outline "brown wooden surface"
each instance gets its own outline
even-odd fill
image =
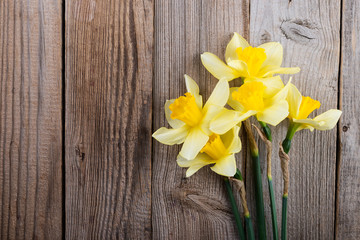
[[[151,115],[153,27],[152,0],[122,1],[96,1],[88,0],[84,1],[68,0],[66,4],[66,105],[65,151],[66,177],[66,207],[65,218],[67,239],[105,239],[114,238],[123,239],[150,238],[151,234]]]
[[[61,114],[62,104],[62,77],[61,70],[62,64],[61,48],[62,44],[61,31],[61,1],[27,1],[17,0],[15,1],[0,1],[0,147],[0,239],[43,239],[47,238],[62,239],[62,229],[62,129]]]
[[[359,82],[359,3],[355,0],[291,0],[272,1],[260,0],[194,0],[108,0],[1,0],[0,6],[0,239],[234,239],[238,237],[222,179],[206,167],[190,178],[185,178],[185,170],[176,165],[177,146],[165,146],[150,138],[157,128],[167,125],[164,114],[165,99],[176,98],[185,93],[184,74],[189,74],[198,83],[203,96],[206,100],[217,82],[200,63],[200,52],[211,51],[223,59],[226,44],[235,30],[243,35],[255,46],[267,41],[280,41],[284,48],[283,66],[299,66],[303,71],[293,77],[293,81],[303,93],[319,100],[323,106],[315,113],[321,113],[330,108],[342,108],[343,114],[338,130],[309,132],[305,131],[296,134],[291,151],[288,232],[289,239],[360,239],[360,192]],[[248,145],[243,140],[243,150],[238,156],[238,162],[245,176],[251,215],[255,216],[251,161],[244,162]],[[280,228],[282,181],[277,151],[274,147],[272,168],[277,200],[278,222]],[[265,147],[259,140],[268,233],[268,239],[272,239],[269,200],[265,171]],[[286,123],[274,129],[274,146],[283,139],[286,131]]]
[[[350,1],[346,0],[343,4],[342,39],[342,56],[340,82],[341,92],[340,105],[344,113],[339,127],[340,147],[339,151],[338,180],[337,191],[338,193],[336,219],[336,239],[351,239],[355,240],[360,238],[360,173],[360,119],[360,102],[359,98],[360,86],[359,80],[360,72],[360,49],[359,45],[360,39],[360,13],[356,10],[360,8],[359,1]]]

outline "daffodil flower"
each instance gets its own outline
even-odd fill
[[[266,91],[272,93],[278,91],[282,84],[281,79],[273,76],[275,74],[294,74],[299,72],[300,68],[297,67],[293,68],[284,68],[280,67],[282,63],[283,55],[283,49],[281,44],[277,42],[269,42],[253,48],[242,36],[235,32],[233,37],[226,48],[225,57],[226,64],[212,53],[206,52],[201,55],[201,59],[204,66],[212,75],[218,79],[224,79],[230,81],[239,77],[244,78],[244,82],[252,81],[254,80],[261,81],[268,87]]]
[[[320,108],[320,102],[309,97],[302,96],[298,89],[297,89],[295,85],[291,84],[290,85],[288,93],[287,100],[289,104],[289,115],[288,117],[296,131],[299,131],[303,129],[308,129],[312,131],[315,129],[322,130],[329,130],[334,128],[340,117],[343,112],[337,109],[331,109],[319,115],[312,119],[308,117],[313,110]]]
[[[172,100],[168,100],[165,104],[165,113],[167,121],[172,128],[170,129],[163,127],[157,130],[152,136],[160,142],[164,144],[171,145],[184,143],[180,152],[181,156],[187,159],[194,159],[207,142],[212,133],[209,129],[209,125],[212,118],[217,115],[226,103],[229,96],[229,86],[227,81],[223,80],[218,82],[211,95],[205,105],[203,107],[202,97],[199,93],[199,88],[195,81],[185,74],[185,80],[187,91],[184,96]]]
[[[255,81],[244,83],[240,88],[231,88],[230,91],[231,95],[228,101],[228,103],[234,110],[223,109],[210,123],[210,130],[218,134],[222,134],[240,122],[245,120],[251,116],[255,115],[258,120],[271,125],[275,126],[288,116],[289,113],[287,100],[285,100],[290,82],[271,98],[265,98],[264,93],[266,86],[260,82]]]
[[[180,167],[189,168],[186,172],[186,177],[190,177],[201,168],[207,165],[214,165],[210,167],[214,172],[220,175],[226,176],[230,177],[235,175],[236,171],[236,163],[234,154],[241,151],[241,142],[239,136],[239,131],[240,127],[236,126],[230,130],[223,135],[212,134],[206,144],[195,158],[191,160],[184,159],[180,154],[178,157],[177,162]]]

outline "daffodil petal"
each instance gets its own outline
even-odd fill
[[[226,48],[225,55],[225,59],[227,63],[230,61],[234,60],[238,60],[238,56],[236,52],[236,49],[240,47],[245,48],[249,46],[249,43],[239,34],[235,32],[232,38],[228,44]]]
[[[223,176],[227,176],[230,177],[235,175],[236,171],[236,163],[235,156],[233,155],[231,155],[227,157],[216,161],[215,165],[212,168],[211,166],[211,170],[212,170],[218,174]]]
[[[205,145],[207,142],[209,138],[209,136],[204,133],[204,132],[199,129],[201,128],[192,128],[186,138],[179,154],[183,157],[190,160],[195,158],[196,156]]]
[[[244,120],[251,116],[256,114],[256,111],[248,111],[243,114],[239,112],[233,110],[229,110],[224,108],[210,123],[210,130],[215,133],[219,134],[223,134],[230,130],[232,128],[239,123]]]
[[[205,105],[204,108],[206,108],[210,105],[214,105],[223,106],[225,105],[229,97],[229,83],[225,80],[219,80],[219,82],[218,82],[210,96]]]
[[[204,111],[204,115],[202,120],[200,124],[201,129],[208,135],[211,135],[210,127],[210,123],[211,121],[223,108],[222,106],[214,105],[207,105],[207,107],[202,111]]]
[[[272,97],[264,100],[265,104],[265,105],[269,106],[270,105],[276,104],[278,102],[287,98],[291,85],[291,78],[290,78],[287,84],[281,89]]]
[[[182,121],[177,119],[172,119],[171,116],[171,109],[170,111],[169,106],[176,100],[174,99],[170,99],[172,100],[167,100],[164,107],[165,114],[167,121],[171,127],[175,129],[175,128],[179,128],[185,125],[186,124]]]
[[[266,88],[264,91],[264,98],[268,98],[272,97],[282,89],[284,88],[284,85],[282,81],[280,76],[274,76],[276,77],[264,78],[247,78],[243,81],[246,83],[246,82],[255,81],[263,83],[266,87]]]
[[[321,127],[316,129],[320,130],[329,130],[335,127],[342,113],[343,112],[337,109],[331,109],[319,115],[312,120],[319,122],[321,126],[319,126]]]
[[[239,135],[240,126],[235,126],[223,135],[221,135],[221,138],[225,146],[229,152],[230,153],[236,153],[241,151],[241,141]]]
[[[247,77],[251,74],[249,74],[248,66],[244,61],[240,60],[233,60],[228,62],[228,66],[229,66],[234,69],[238,72],[239,77]]]
[[[187,88],[187,92],[191,93],[195,98],[197,106],[201,109],[202,107],[202,97],[203,96],[199,95],[199,88],[197,84],[191,77],[186,74],[184,75],[186,87]]]
[[[289,105],[289,114],[290,118],[296,118],[299,113],[300,106],[302,101],[302,96],[298,89],[297,89],[295,85],[290,83],[288,93],[286,100],[288,101]]]
[[[288,110],[288,104],[286,100],[282,100],[268,107],[264,110],[260,112],[258,112],[256,116],[258,120],[274,126],[278,124],[287,117],[289,113]]]
[[[177,162],[180,167],[187,167],[188,169],[186,172],[186,177],[190,177],[200,169],[205,166],[213,163],[214,162],[208,155],[203,153],[199,153],[195,158],[196,159],[188,160],[179,155],[177,159]]]
[[[233,99],[232,94],[233,92],[238,90],[240,88],[236,87],[232,87],[231,89],[230,87],[230,94],[227,104],[228,102],[228,105],[232,107],[234,109],[240,112],[243,112],[244,111],[244,107],[242,106],[240,102]]]
[[[264,61],[262,66],[274,65],[280,67],[282,63],[283,55],[283,49],[282,45],[278,42],[267,42],[269,43],[265,43],[257,47],[265,49],[266,56],[266,60]]]
[[[261,69],[259,75],[265,78],[267,77],[271,77],[275,74],[295,74],[301,71],[299,67],[288,68],[284,68],[276,66],[268,66],[266,67]]]
[[[239,77],[239,76],[238,72],[227,65],[215,55],[211,53],[207,52],[206,52],[201,55],[201,60],[204,66],[215,78],[220,79],[224,79],[228,81]]]
[[[303,129],[309,126],[316,129],[321,130],[329,130],[335,127],[342,113],[342,111],[335,109],[331,109],[326,112],[319,115],[313,119],[308,119],[310,118],[304,119],[293,119],[294,122],[302,124],[302,128],[299,128],[298,131]]]
[[[152,136],[158,141],[164,144],[169,145],[180,144],[184,142],[184,141],[187,137],[189,133],[189,127],[186,125],[183,126],[183,127],[171,129],[166,129],[168,128],[163,127],[157,130]]]

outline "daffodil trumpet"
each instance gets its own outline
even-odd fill
[[[186,159],[194,159],[195,157],[205,145],[208,141],[209,137],[212,133],[209,128],[210,121],[216,116],[226,103],[229,95],[229,87],[228,82],[224,80],[220,80],[215,87],[205,105],[203,105],[202,97],[199,93],[199,88],[195,81],[185,74],[185,80],[187,91],[184,96],[179,97],[179,98],[166,101],[165,106],[165,115],[168,122],[171,127],[170,129],[163,127],[159,129],[152,135],[155,139],[164,144],[169,145],[179,144],[184,143],[179,154]]]
[[[239,135],[240,126],[236,126],[230,130],[226,134],[220,135],[214,133],[210,136],[208,141],[205,145],[200,151],[198,155],[193,159],[188,160],[179,154],[177,160],[178,166],[188,168],[186,172],[186,177],[190,177],[196,172],[204,166],[211,165],[210,169],[220,175],[227,177],[232,177],[236,174],[237,166],[236,168],[235,153],[240,152],[241,148],[241,143]]]
[[[255,186],[256,211],[257,220],[258,224],[258,229],[259,239],[264,240],[266,239],[266,229],[264,209],[263,191],[262,184],[261,170],[260,167],[259,154],[258,147],[252,132],[251,129],[250,121],[248,119],[244,121],[244,125],[249,143],[253,166],[253,171]]]
[[[273,77],[274,74],[294,74],[300,71],[299,67],[292,68],[282,68],[281,66],[283,58],[283,49],[281,44],[277,42],[269,42],[253,48],[242,36],[235,32],[232,38],[228,44],[225,53],[225,63],[212,53],[206,52],[201,55],[201,59],[204,66],[212,75],[218,79],[225,79],[229,81],[241,77],[245,79],[244,81],[262,80],[266,80]]]

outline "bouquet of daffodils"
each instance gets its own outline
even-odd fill
[[[162,127],[153,134],[153,138],[166,145],[183,144],[176,161],[180,167],[187,168],[186,177],[190,177],[202,167],[209,165],[212,171],[223,176],[235,219],[240,239],[246,239],[238,209],[236,205],[230,181],[234,182],[240,195],[244,212],[245,225],[248,239],[255,239],[250,213],[247,207],[245,189],[241,173],[236,164],[235,153],[241,152],[241,143],[239,135],[240,126],[244,125],[249,143],[254,169],[256,211],[259,239],[266,239],[266,232],[263,195],[258,147],[253,135],[249,119],[253,115],[261,127],[253,126],[267,146],[267,172],[272,220],[273,239],[279,239],[274,191],[271,173],[271,160],[272,138],[271,131],[268,125],[276,126],[288,117],[289,125],[287,134],[279,149],[279,154],[284,182],[282,209],[281,239],[286,239],[287,207],[289,176],[288,165],[290,159],[288,155],[293,137],[296,132],[304,129],[315,130],[328,130],[334,128],[340,117],[342,112],[336,109],[329,110],[313,118],[308,117],[313,110],[320,108],[320,102],[309,97],[304,97],[290,80],[284,85],[282,79],[276,74],[294,74],[300,71],[299,67],[291,68],[281,67],[283,54],[282,44],[275,42],[266,43],[253,48],[239,33],[235,33],[225,49],[225,63],[214,54],[207,52],[201,55],[202,62],[205,67],[213,76],[219,80],[212,93],[205,103],[199,92],[199,88],[195,81],[189,76],[185,74],[186,93],[178,98],[166,101],[165,106],[165,116],[171,128]],[[228,82],[241,77],[243,82],[242,86],[230,88]],[[226,103],[231,109],[225,107]]]

